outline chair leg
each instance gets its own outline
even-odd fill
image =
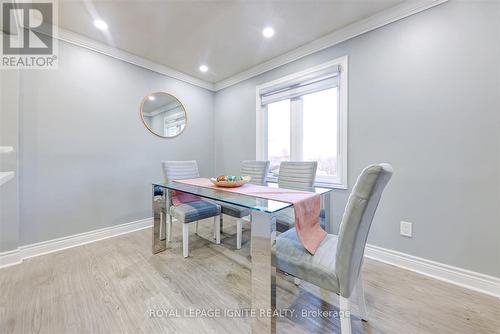
[[[199,221],[196,221],[195,224],[195,234],[198,235],[198,225]]]
[[[352,333],[350,316],[350,311],[349,300],[350,299],[339,296],[340,313],[339,314],[341,325],[341,334],[350,334]]]
[[[218,216],[215,216],[214,219],[214,230],[216,237],[215,236],[216,242],[216,244],[220,244],[220,225],[218,220]]]
[[[172,237],[172,216],[168,215],[167,237],[167,241],[170,242]]]
[[[220,230],[222,234],[223,232],[223,215],[221,212],[220,217]]]
[[[183,223],[183,228],[182,226],[183,234],[183,257],[186,258],[188,257],[189,253],[189,224],[185,223]]]
[[[367,322],[368,320],[367,310],[366,306],[364,289],[363,284],[363,277],[361,272],[360,271],[356,287],[356,293],[358,306],[361,320]]]
[[[237,219],[237,223],[236,221],[237,227],[237,232],[236,247],[238,250],[241,249],[242,245],[242,230],[243,220],[241,219]]]

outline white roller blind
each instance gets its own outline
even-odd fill
[[[324,70],[317,71],[289,81],[285,83],[269,87],[266,88],[260,91],[261,100],[261,104],[264,105],[271,103],[304,95],[331,88],[338,87],[339,85],[340,66],[335,66],[335,67]]]

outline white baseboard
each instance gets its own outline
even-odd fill
[[[369,258],[428,276],[443,281],[500,298],[500,278],[495,277],[444,264],[403,253],[368,244],[365,251],[365,256]],[[25,259],[50,253],[85,244],[152,227],[152,218],[148,218],[141,220],[74,235],[42,242],[23,246],[17,249],[2,253],[0,253],[0,268],[9,266],[21,263]]]
[[[0,253],[0,268],[6,267],[21,263],[22,261],[19,249],[9,251]]]
[[[151,227],[152,225],[152,218],[149,218],[141,220],[113,226],[70,236],[50,240],[33,244],[22,246],[15,250],[2,253],[0,253],[0,268],[9,266],[20,263],[25,259],[58,251],[109,238]]]
[[[500,298],[500,278],[495,277],[452,266],[433,261],[399,252],[372,245],[367,244],[365,251],[365,256],[372,259],[389,264],[418,273],[443,281],[476,291]]]

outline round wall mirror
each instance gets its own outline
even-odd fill
[[[143,121],[148,130],[158,136],[165,138],[170,138],[178,136],[185,128],[187,120],[186,110],[180,101],[174,96],[170,94],[162,92],[157,92],[148,95],[142,100],[140,113]]]

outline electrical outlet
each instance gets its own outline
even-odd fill
[[[401,221],[400,224],[400,235],[407,237],[412,237],[412,224],[411,222]]]

